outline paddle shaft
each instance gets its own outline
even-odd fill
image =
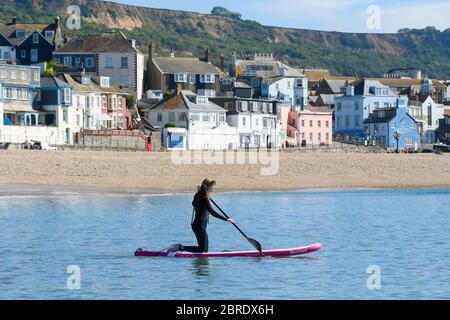
[[[233,224],[240,233],[259,251],[261,251],[261,248],[259,248],[251,241],[249,240],[252,240],[256,242],[255,240],[249,238],[234,222]],[[216,206],[227,219],[231,219],[230,218],[217,204],[213,199],[210,199],[212,203]]]

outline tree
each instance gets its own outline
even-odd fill
[[[176,126],[176,122],[174,121],[169,121],[165,126],[165,128],[175,128]]]
[[[226,17],[230,17],[236,19],[241,19],[242,17],[242,15],[240,13],[232,12],[227,9],[223,7],[214,7],[212,11],[211,12],[212,15],[222,16]]]

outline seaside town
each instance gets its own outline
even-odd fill
[[[377,147],[390,152],[448,152],[450,141],[450,79],[430,79],[422,70],[401,68],[390,70],[376,78],[333,75],[326,69],[296,68],[285,64],[270,53],[243,54],[235,52],[213,52],[207,47],[202,57],[180,57],[173,51],[167,56],[156,55],[156,43],[148,43],[148,54],[143,54],[138,48],[134,39],[128,39],[121,31],[92,35],[72,35],[63,33],[59,16],[51,24],[23,23],[13,16],[10,23],[0,26],[0,140],[3,148],[55,149],[61,146],[75,146],[91,148],[119,148],[151,151],[170,150],[228,150],[270,148],[289,149],[325,148],[335,145],[354,145],[360,147]],[[225,63],[225,55],[231,56],[231,65]],[[212,64],[215,57],[220,65]]]

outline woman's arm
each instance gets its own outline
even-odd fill
[[[214,210],[209,199],[207,198],[205,198],[206,202],[206,206],[209,213],[216,218],[217,218],[224,221],[228,221],[228,219],[220,214]]]

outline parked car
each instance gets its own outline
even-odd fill
[[[3,150],[8,149],[9,145],[9,143],[0,143],[0,150]]]
[[[50,150],[54,151],[58,150],[57,147],[51,146],[47,143],[41,143],[40,148],[40,150]]]
[[[449,153],[450,153],[450,146],[448,145],[441,144],[437,145],[434,145],[433,148],[436,152]]]

